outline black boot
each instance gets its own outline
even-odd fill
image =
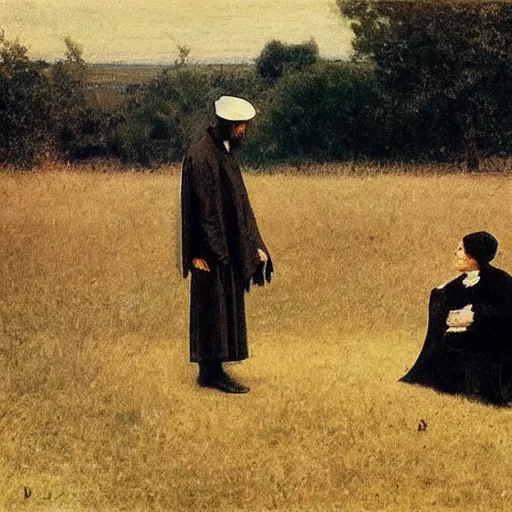
[[[205,362],[199,363],[198,385],[202,387],[211,387],[227,393],[243,394],[248,392],[249,388],[239,383],[225,372],[220,361],[214,361]]]
[[[226,392],[233,393],[243,394],[249,392],[250,388],[240,383],[230,375],[224,372],[221,380],[223,386],[222,390]]]
[[[223,375],[223,370],[221,362],[216,360],[211,360],[207,361],[201,362],[199,364],[198,384],[203,387],[211,387],[213,383],[217,382]]]

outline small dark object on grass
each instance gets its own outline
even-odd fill
[[[420,421],[418,425],[418,432],[426,431],[428,427],[428,423],[423,419],[420,419]]]

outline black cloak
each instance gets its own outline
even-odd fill
[[[194,362],[205,362],[209,360],[238,361],[248,358],[244,304],[244,291],[249,289],[251,281],[259,285],[271,280],[273,268],[269,253],[259,232],[239,166],[234,157],[226,148],[214,129],[210,127],[188,150],[183,160],[181,180],[181,211],[182,273],[184,278],[192,273],[190,315],[190,360]],[[202,258],[207,262],[210,272],[193,269],[192,258]],[[257,252],[258,247],[267,253],[269,259],[266,265],[260,261]]]
[[[463,282],[467,274],[462,275],[443,286],[431,291],[429,306],[429,318],[427,332],[423,347],[415,364],[399,381],[429,386],[443,392],[477,397],[487,402],[502,405],[512,400],[512,277],[506,272],[485,264],[480,270],[478,282],[472,286],[466,287]],[[473,323],[463,332],[448,332],[446,321],[449,311],[460,309],[472,303],[474,314]]]

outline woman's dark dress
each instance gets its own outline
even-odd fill
[[[432,387],[443,392],[473,396],[495,404],[504,404],[512,400],[512,276],[501,270],[486,264],[480,271],[480,279],[475,285],[467,287],[463,284],[466,274],[462,275],[443,286],[432,291],[430,296],[428,328],[423,348],[415,364],[399,381]],[[474,320],[465,332],[447,332],[448,328],[446,321],[450,310],[458,310],[468,305],[473,304]]]

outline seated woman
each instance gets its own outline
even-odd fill
[[[497,405],[503,405],[512,400],[512,276],[488,264],[496,254],[498,241],[488,232],[476,232],[465,236],[455,252],[456,266],[461,276],[432,291],[430,296],[428,328],[423,348],[415,364],[400,381],[428,386],[443,392],[472,396]]]

